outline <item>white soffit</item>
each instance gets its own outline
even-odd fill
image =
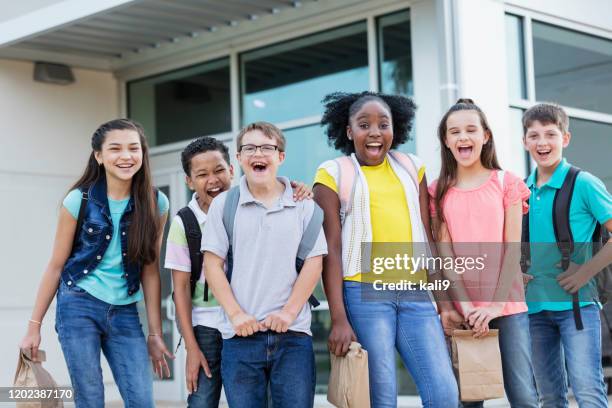
[[[261,18],[274,18],[276,14],[285,14],[317,0],[101,0],[92,1],[66,0],[0,23],[0,58],[20,59],[63,63],[75,66],[105,70],[113,70],[121,67],[128,62],[132,63],[145,53],[149,57],[159,50],[160,54],[172,44],[194,42],[221,29],[225,30],[254,23]]]

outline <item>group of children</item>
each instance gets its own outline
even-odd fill
[[[189,407],[218,407],[222,385],[231,407],[311,407],[315,400],[315,363],[310,323],[314,289],[322,274],[332,324],[328,342],[330,353],[345,355],[352,340],[368,349],[371,407],[397,407],[395,349],[415,381],[424,407],[453,407],[461,404],[445,339],[455,328],[471,328],[476,338],[498,328],[505,390],[512,407],[567,407],[568,378],[580,407],[608,407],[601,363],[600,303],[586,292],[577,305],[573,293],[588,290],[596,273],[612,261],[612,243],[608,242],[595,256],[558,265],[560,255],[538,259],[538,250],[531,251],[530,268],[521,274],[518,245],[527,230],[530,243],[556,243],[558,231],[552,217],[557,195],[573,168],[562,156],[570,141],[567,114],[557,105],[539,104],[523,115],[523,145],[538,166],[525,181],[499,167],[493,135],[483,111],[469,99],[459,99],[442,118],[438,130],[442,162],[439,178],[428,186],[421,160],[395,150],[408,139],[416,106],[407,97],[367,92],[328,94],[322,120],[330,142],[344,156],[319,165],[312,192],[276,174],[285,157],[286,140],[278,127],[260,121],[242,128],[237,138],[237,158],[244,176],[231,188],[234,172],[226,145],[207,136],[191,142],[180,155],[188,186],[194,193],[190,203],[172,219],[166,247],[165,267],[172,270],[177,320],[186,348],[186,377]],[[56,327],[74,388],[77,408],[104,406],[100,351],[105,354],[126,407],[153,407],[149,357],[159,377],[167,370],[166,358],[173,358],[161,339],[159,253],[169,200],[152,187],[144,134],[138,124],[124,119],[104,123],[93,136],[91,157],[86,172],[63,201],[52,258],[42,280],[22,348],[38,351],[41,321],[57,293]],[[427,250],[444,257],[462,256],[462,244],[492,243],[503,249],[489,260],[482,275],[457,274],[452,269],[411,271],[412,278],[432,282],[453,279],[452,291],[387,291],[382,297],[374,295],[373,274],[366,266],[383,244],[409,244],[406,251],[414,256],[417,243],[428,243]],[[598,225],[612,232],[612,198],[601,181],[583,170],[575,178],[568,217],[574,242],[590,242]],[[145,298],[149,333],[145,340],[134,303]],[[482,402],[470,402],[463,407],[482,406]]]

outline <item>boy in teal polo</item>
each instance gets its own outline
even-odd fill
[[[538,166],[527,179],[527,184],[531,191],[529,215],[529,240],[531,244],[531,266],[529,273],[531,279],[527,286],[527,298],[529,309],[534,371],[537,386],[543,408],[567,407],[568,378],[580,407],[608,407],[601,362],[601,340],[599,306],[593,294],[595,284],[593,277],[605,266],[612,262],[612,242],[608,242],[593,258],[588,251],[576,251],[567,270],[563,272],[559,266],[560,254],[556,245],[555,227],[553,221],[553,204],[556,192],[560,189],[571,166],[563,157],[563,149],[570,144],[569,118],[561,107],[551,104],[539,104],[526,111],[523,117],[524,146]],[[580,247],[580,243],[590,243],[597,223],[612,232],[612,198],[605,186],[598,178],[585,171],[580,171],[577,176],[569,209],[569,222],[574,242]],[[576,329],[571,295],[579,290],[580,308],[584,329]]]

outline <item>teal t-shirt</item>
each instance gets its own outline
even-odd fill
[[[562,257],[556,245],[553,221],[553,202],[556,191],[560,189],[571,165],[564,158],[549,180],[541,186],[537,187],[537,169],[532,172],[526,182],[532,193],[529,202],[529,223],[531,254],[531,266],[529,273],[535,277],[527,286],[526,298],[530,314],[542,311],[563,311],[572,309],[572,296],[559,285],[556,279],[562,271],[558,264]],[[597,222],[603,225],[612,218],[612,197],[601,180],[586,171],[581,171],[577,177],[570,206],[570,226],[575,244],[575,248],[571,261],[577,264],[583,264],[591,259],[592,246],[591,241]],[[593,279],[581,289],[579,294],[581,306],[595,303],[587,299],[593,299],[596,292],[596,286]]]
[[[132,295],[128,296],[127,280],[122,277],[124,273],[121,258],[121,244],[119,234],[119,226],[121,217],[127,207],[130,198],[122,200],[113,200],[109,196],[108,200],[111,217],[113,224],[113,234],[109,245],[96,269],[92,272],[78,281],[77,285],[93,296],[109,304],[118,305],[130,304],[139,301],[143,298],[142,289]],[[70,192],[63,201],[63,205],[75,219],[77,219],[82,196],[80,191],[76,189]],[[158,199],[158,207],[161,214],[167,213],[169,206],[168,198],[159,190]]]

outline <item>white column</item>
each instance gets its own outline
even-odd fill
[[[455,36],[457,46],[455,58],[459,96],[472,98],[484,111],[488,119],[494,135],[498,156],[503,168],[523,176],[525,167],[525,157],[521,143],[521,135],[510,131],[507,83],[505,25],[505,14],[504,3],[499,0],[454,0],[454,10]]]
[[[411,6],[410,11],[414,93],[414,100],[418,107],[415,120],[416,152],[426,165],[428,182],[438,177],[440,165],[439,143],[437,139],[437,126],[442,113],[442,93],[441,78],[444,63],[441,58],[440,48],[441,46],[437,34],[439,27],[436,2],[432,1],[420,1]]]

